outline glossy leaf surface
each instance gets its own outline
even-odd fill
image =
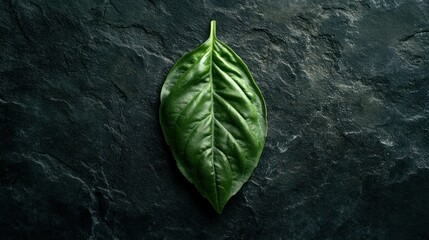
[[[248,179],[259,161],[265,142],[267,131],[266,108],[263,97],[244,62],[225,44],[218,40],[216,36],[216,23],[212,20],[210,38],[197,48],[184,56],[178,61],[170,72],[163,86],[161,93],[160,120],[166,142],[170,147],[181,173],[194,185],[204,197],[208,199],[216,211],[220,213],[229,199],[236,193]]]

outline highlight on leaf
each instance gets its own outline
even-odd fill
[[[161,102],[159,116],[161,125],[166,142],[170,147],[180,172],[195,186],[202,195],[209,200],[216,212],[221,213],[228,200],[239,191],[244,183],[248,180],[259,161],[264,146],[267,133],[267,116],[264,98],[242,59],[230,48],[216,37],[216,22],[212,20],[209,38],[201,45],[181,58],[173,67],[167,77],[162,88],[160,98]]]

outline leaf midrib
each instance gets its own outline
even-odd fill
[[[220,212],[219,197],[219,195],[217,183],[217,176],[215,164],[214,153],[215,146],[214,145],[214,124],[215,122],[214,109],[213,90],[214,92],[213,85],[213,75],[212,71],[213,59],[214,44],[216,39],[216,22],[213,20],[211,23],[210,38],[209,36],[210,46],[209,50],[210,52],[210,62],[209,73],[210,91],[211,109],[211,113],[212,117],[211,122],[211,134],[212,138],[211,143],[211,151],[213,168],[214,176],[215,194],[216,204],[217,208],[216,211]]]

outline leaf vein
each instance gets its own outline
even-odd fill
[[[183,80],[186,75],[187,77],[187,75],[190,71],[195,69],[195,68],[208,53],[208,52],[202,55],[200,59],[199,59],[188,68],[180,77],[175,83],[176,84],[177,84]]]
[[[230,136],[232,140],[236,145],[238,149],[238,151],[243,152],[241,151],[242,149],[236,137],[232,135],[233,134],[229,132],[229,131],[219,120],[215,119],[216,123]]]
[[[227,73],[215,63],[213,63],[216,68],[216,70],[224,76],[226,76],[226,80],[235,86],[240,90],[242,96],[248,101],[245,101],[249,104],[251,104],[251,100],[248,97],[243,89],[243,87],[239,84]]]
[[[173,125],[176,126],[177,124],[177,122],[179,118],[184,112],[184,111],[188,109],[188,108],[191,104],[192,102],[196,100],[196,98],[200,96],[202,93],[208,89],[208,87],[204,87],[204,88],[197,92],[195,96],[191,99],[179,113],[177,117],[176,117]]]
[[[247,123],[247,122],[243,115],[238,111],[236,107],[235,107],[230,103],[226,100],[220,95],[218,93],[214,92],[214,96],[219,100],[225,105],[229,107],[233,110],[234,110],[234,111],[243,121]]]
[[[211,116],[210,114],[208,115],[201,120],[195,125],[186,139],[184,147],[184,156],[186,156],[186,153],[187,147],[189,143],[189,141],[192,135],[199,125],[209,117]]]

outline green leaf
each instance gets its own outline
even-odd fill
[[[266,106],[262,95],[247,67],[238,55],[216,37],[216,22],[212,20],[210,36],[207,41],[191,52],[182,57],[173,67],[166,79],[161,92],[160,121],[165,139],[171,150],[181,172],[190,182],[194,184],[201,194],[208,199],[217,212],[221,213],[228,200],[239,191],[242,186],[249,178],[259,161],[265,142],[267,131]]]

